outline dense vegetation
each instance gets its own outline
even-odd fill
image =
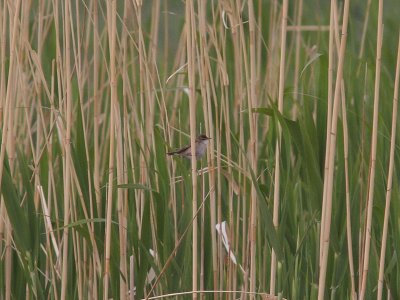
[[[0,105],[1,141],[0,164],[1,199],[0,214],[0,299],[114,299],[155,297],[172,293],[187,293],[175,298],[260,298],[274,295],[288,299],[339,299],[374,298],[399,299],[400,277],[398,263],[400,244],[399,141],[396,121],[399,62],[399,1],[332,1],[315,0],[311,1],[187,1],[1,0],[0,5]],[[200,132],[212,138],[206,156],[198,161],[166,156],[166,152],[192,142]]]

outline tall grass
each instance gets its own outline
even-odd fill
[[[399,70],[399,4],[397,0],[379,1],[295,1],[136,1],[60,0],[8,1],[0,1],[0,111],[1,133],[0,166],[1,197],[0,210],[0,298],[95,299],[156,299],[166,295],[177,298],[345,299],[399,298],[399,192],[397,109]],[[194,143],[199,132],[212,138],[205,158],[188,160],[166,156],[167,150]]]

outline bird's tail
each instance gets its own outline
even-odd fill
[[[167,152],[166,154],[171,156],[176,154],[177,152],[178,151],[173,151],[171,152]]]

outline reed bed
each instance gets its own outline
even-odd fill
[[[311,299],[399,299],[400,273],[398,262],[400,227],[399,158],[397,111],[400,64],[400,4],[397,0],[291,1],[192,1],[2,0],[0,6],[0,115],[1,133],[0,168],[1,196],[0,213],[0,299]],[[195,145],[195,137],[201,133],[211,138],[206,156],[188,159],[167,156],[166,152],[186,144]]]

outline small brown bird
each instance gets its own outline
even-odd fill
[[[206,151],[208,143],[211,138],[210,138],[203,134],[202,134],[197,137],[195,141],[195,145],[196,149],[195,150],[195,154],[197,159],[204,155]],[[176,155],[184,157],[190,159],[192,155],[191,150],[191,145],[188,145],[184,147],[171,152],[166,153],[169,155]]]

